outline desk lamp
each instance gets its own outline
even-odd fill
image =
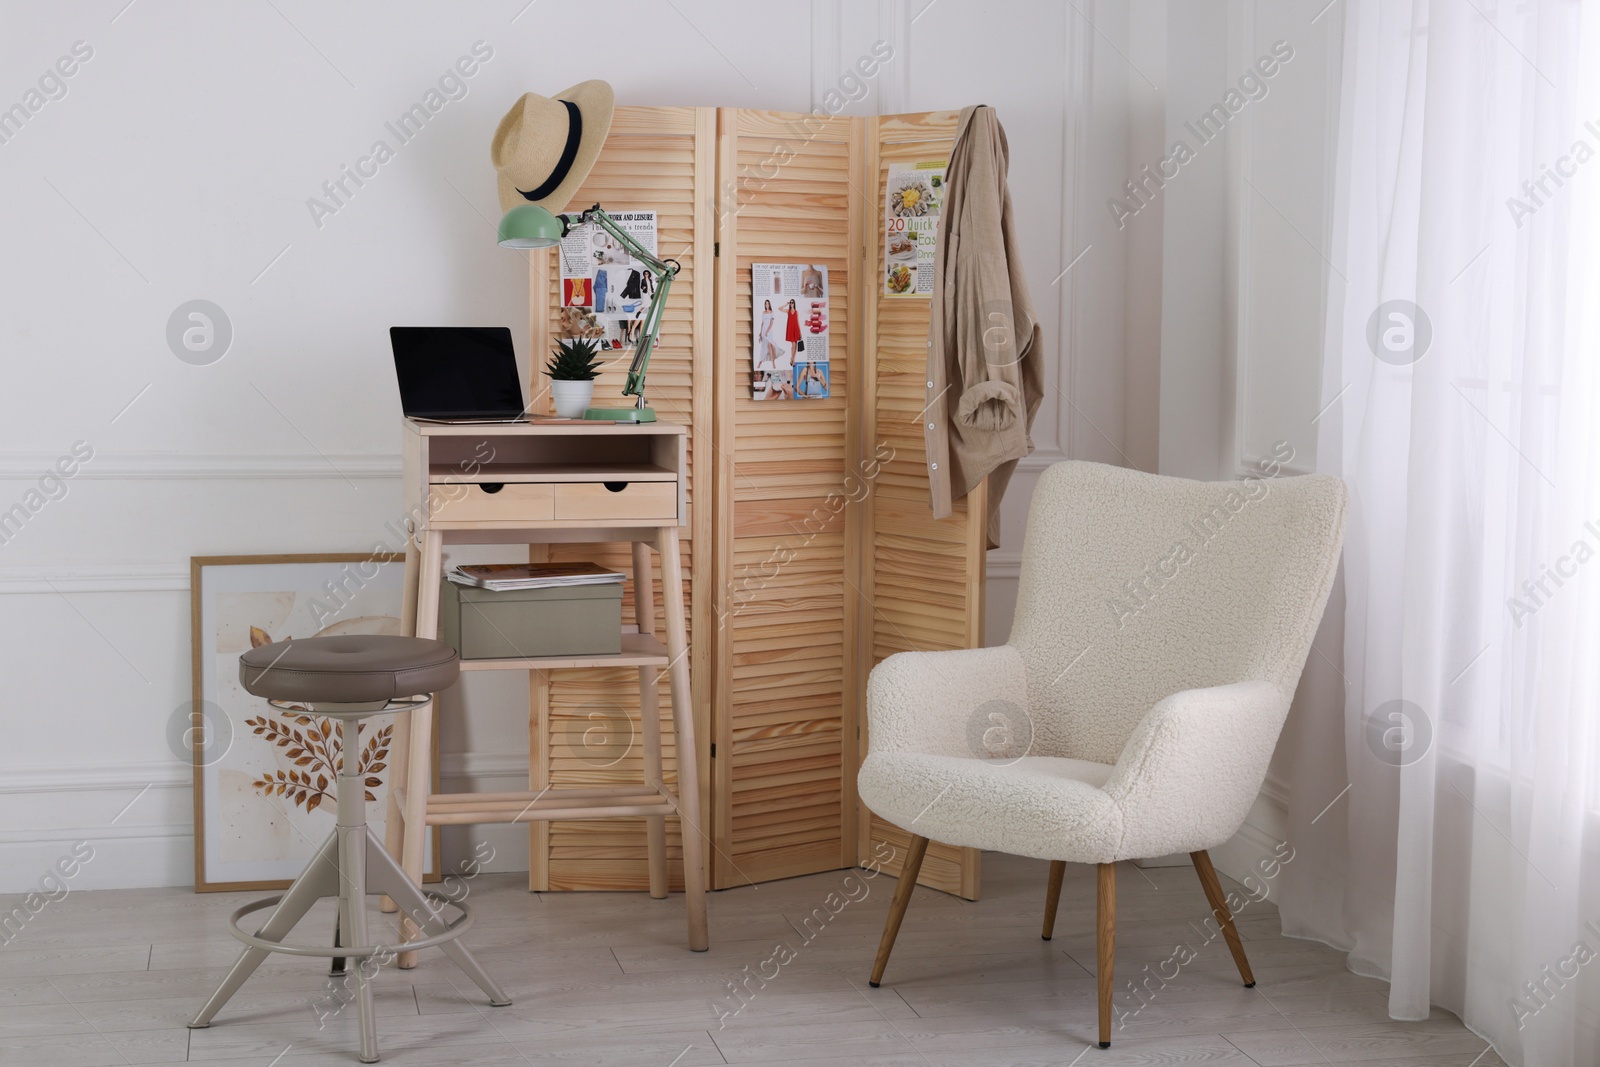
[[[645,404],[644,389],[646,370],[655,344],[672,279],[682,267],[675,259],[659,259],[650,253],[597,204],[579,213],[554,214],[538,204],[522,204],[505,213],[498,229],[498,244],[511,248],[543,248],[555,245],[576,226],[592,222],[615,240],[636,260],[643,264],[654,280],[654,293],[641,325],[622,395],[638,397],[634,407],[612,408],[591,407],[585,411],[585,419],[624,422],[655,422],[655,412]]]

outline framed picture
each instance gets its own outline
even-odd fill
[[[334,824],[333,782],[346,750],[357,753],[367,776],[367,818],[380,839],[384,836],[394,733],[408,725],[401,715],[377,715],[363,721],[358,742],[342,736],[339,723],[311,714],[281,712],[241,688],[237,658],[250,648],[294,637],[402,633],[403,555],[380,553],[206,557],[191,558],[192,700],[195,824],[195,884],[197,892],[284,889],[305,867]],[[428,836],[426,871],[435,878],[440,852],[438,827]]]

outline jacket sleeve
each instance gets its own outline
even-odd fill
[[[1005,149],[993,110],[985,108],[973,117],[970,168],[964,176],[967,185],[955,276],[957,305],[955,344],[961,372],[960,390],[953,415],[964,430],[994,433],[1025,427],[1026,408],[1021,379],[1021,345],[1034,328],[1027,307],[1019,307],[1013,296],[1012,271],[1021,265],[1009,263],[1004,233],[1007,194]]]

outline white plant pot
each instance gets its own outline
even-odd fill
[[[593,381],[574,381],[552,380],[551,390],[556,416],[564,418],[582,418],[592,399],[594,385]]]

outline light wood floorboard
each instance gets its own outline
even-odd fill
[[[1123,867],[1118,877],[1117,990],[1112,1049],[1096,1049],[1094,868],[1069,865],[1052,942],[1039,939],[1047,864],[991,854],[984,859],[984,899],[976,904],[918,888],[880,989],[866,984],[895,880],[838,872],[711,894],[712,950],[694,954],[685,947],[682,895],[655,902],[643,894],[527,894],[522,875],[482,875],[465,883],[478,918],[466,939],[515,1000],[498,1010],[440,952],[426,952],[415,971],[384,967],[375,984],[382,1062],[416,1067],[468,1063],[478,1067],[687,1067],[745,1063],[874,1067],[1291,1067],[1306,1063],[1373,1067],[1504,1067],[1500,1059],[1446,1011],[1418,1024],[1388,1020],[1385,984],[1348,973],[1338,952],[1280,936],[1274,906],[1250,900],[1236,917],[1259,986],[1243,989],[1223,939],[1209,936],[1206,901],[1192,869]],[[171,889],[74,893],[45,909],[0,950],[0,1063],[47,1067],[197,1063],[306,1067],[357,1062],[354,1007],[339,1009],[320,961],[274,955],[204,1032],[183,1027],[238,953],[225,917],[253,894],[196,894]],[[332,934],[331,906],[324,901],[301,926],[299,936],[317,941]],[[389,937],[394,920],[372,909],[372,930]],[[1194,958],[1174,967],[1179,945]]]

